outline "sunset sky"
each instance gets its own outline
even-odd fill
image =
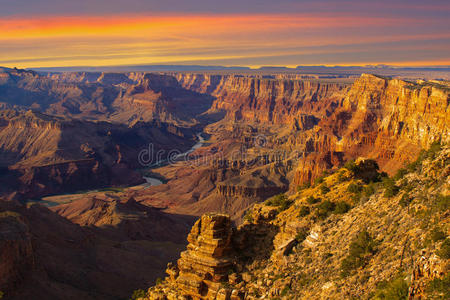
[[[159,64],[237,65],[243,66],[351,65],[384,64],[403,66],[450,66],[450,0],[411,0],[351,1],[317,0],[313,1],[293,0],[192,0],[0,0],[0,66],[14,67],[105,66]]]

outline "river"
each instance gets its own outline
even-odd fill
[[[198,133],[196,136],[198,137],[198,142],[194,145],[187,151],[183,153],[176,155],[174,158],[175,161],[179,161],[183,159],[189,155],[191,153],[203,146],[205,140],[202,136],[202,133]],[[160,179],[153,177],[144,176],[143,178],[148,182],[142,184],[147,187],[152,186],[157,186],[163,184],[163,183]],[[163,162],[167,164],[167,161]]]

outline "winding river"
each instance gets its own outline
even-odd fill
[[[72,202],[79,199],[80,193],[71,193],[73,194],[68,194],[54,195],[43,197],[37,200],[31,200],[25,201],[28,203],[38,203],[44,206],[50,207],[68,203]],[[175,161],[180,161],[186,158],[189,154],[193,152],[197,149],[203,146],[205,141],[201,133],[197,134],[198,139],[197,143],[191,147],[188,151],[177,155],[171,160]],[[148,176],[142,176],[147,182],[138,186],[143,186],[145,189],[151,186],[157,186],[163,184],[163,181],[157,178]],[[98,192],[106,189],[94,189],[96,190],[84,191],[83,194],[93,192]],[[165,161],[158,165],[161,166],[169,162]],[[113,190],[116,188],[110,188]]]
[[[205,140],[202,136],[202,133],[198,133],[196,136],[198,137],[198,141],[194,146],[193,144],[192,148],[185,152],[177,155],[174,158],[175,162],[177,160],[181,160],[185,158],[191,153],[204,145]],[[144,176],[143,178],[147,181],[143,185],[147,187],[152,186],[157,186],[163,184],[163,183],[160,179],[153,177]],[[163,162],[167,164],[167,161]]]

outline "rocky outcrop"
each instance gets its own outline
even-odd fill
[[[194,225],[188,237],[188,243],[187,250],[181,253],[181,257],[176,265],[169,264],[167,271],[169,275],[166,284],[156,287],[155,290],[150,290],[149,299],[175,299],[176,295],[181,295],[195,299],[212,299],[226,297],[222,299],[229,299],[229,295],[230,291],[223,287],[228,280],[228,275],[233,265],[232,252],[232,235],[233,231],[230,218],[226,215],[214,214],[208,214],[201,217]]]
[[[374,160],[357,159],[353,167],[343,168],[323,178],[322,183],[302,189],[288,197],[278,197],[264,203],[256,204],[247,211],[245,222],[231,233],[231,250],[233,259],[227,280],[220,289],[213,288],[214,292],[201,294],[201,282],[209,284],[211,276],[204,276],[206,270],[197,253],[204,253],[202,244],[198,242],[204,223],[209,224],[212,215],[205,215],[192,229],[188,251],[183,253],[177,267],[170,265],[168,269],[169,276],[158,285],[149,289],[144,299],[215,299],[234,300],[271,298],[288,299],[383,299],[406,298],[409,292],[409,299],[446,298],[449,267],[448,254],[448,225],[449,169],[449,146],[436,146],[427,151],[413,169],[394,183],[399,189],[396,195],[388,195],[386,184],[374,185],[373,181],[383,175],[378,172],[378,166]],[[187,280],[179,280],[182,268],[189,275]],[[216,249],[207,243],[210,254]],[[411,212],[426,212],[425,216],[420,214]],[[362,193],[358,194],[358,185]],[[216,278],[226,279],[220,275]]]
[[[449,271],[445,269],[447,268],[445,261],[436,255],[427,253],[424,251],[416,261],[413,270],[408,295],[408,300],[419,299],[427,299],[426,294],[427,296],[426,289],[430,282],[435,279],[440,279]]]

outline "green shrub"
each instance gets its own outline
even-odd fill
[[[311,187],[311,186],[310,182],[306,182],[302,185],[297,186],[297,192],[299,192],[306,189]]]
[[[334,213],[339,214],[343,214],[349,211],[351,207],[349,204],[343,201],[339,201],[341,202],[337,202],[334,211]]]
[[[354,205],[358,204],[360,202],[361,198],[361,193],[356,193],[352,195],[351,198]]]
[[[435,201],[435,205],[438,210],[444,212],[449,210],[450,208],[450,195],[445,196],[441,194],[439,195],[438,195]]]
[[[358,166],[356,164],[354,160],[350,160],[348,161],[344,164],[344,168],[345,168],[350,171],[354,173],[355,175],[355,171],[359,170],[358,169]]]
[[[450,273],[448,273],[442,278],[436,278],[429,283],[426,289],[426,291],[429,295],[428,299],[450,299]]]
[[[406,207],[412,202],[412,198],[411,198],[406,194],[404,194],[399,202],[400,206],[405,207]]]
[[[439,250],[437,254],[442,258],[446,259],[450,259],[450,238],[446,238],[441,245]]]
[[[437,227],[435,227],[430,233],[430,239],[434,242],[441,241],[439,240],[444,240],[446,238],[446,234],[441,230]]]
[[[323,183],[320,187],[321,192],[322,194],[326,194],[326,193],[330,192],[330,188],[329,188],[324,184]]]
[[[246,213],[243,219],[245,220],[243,221],[247,221],[251,223],[252,223],[254,219],[253,220],[252,211],[250,208]]]
[[[437,153],[442,149],[442,144],[438,141],[434,141],[430,146],[428,150],[422,150],[415,161],[409,164],[408,164],[406,168],[408,172],[418,171],[421,169],[422,163],[425,159],[433,159],[435,158]]]
[[[291,290],[291,289],[287,284],[282,290],[280,294],[281,297],[282,295],[282,297],[287,295]]]
[[[372,182],[371,182],[366,186],[364,187],[362,193],[363,191],[363,194],[367,197],[369,197],[375,193],[375,184]]]
[[[307,198],[307,202],[310,204],[314,204],[320,202],[321,200],[320,198],[316,198],[312,196],[310,196]]]
[[[348,185],[347,190],[347,191],[351,193],[355,193],[355,194],[360,192],[362,191],[362,187],[360,185],[353,183],[352,183]]]
[[[408,289],[409,287],[407,283],[404,279],[404,274],[400,274],[399,276],[390,281],[385,281],[378,283],[377,290],[373,299],[379,300],[383,299],[392,300],[406,300],[408,295]]]
[[[365,230],[363,230],[354,238],[350,244],[349,251],[348,255],[344,258],[341,264],[341,276],[345,277],[349,275],[354,270],[365,265],[367,263],[368,257],[376,252],[376,243],[369,233]]]
[[[399,187],[395,185],[395,184],[394,180],[388,177],[384,177],[382,181],[383,187],[385,188],[384,197],[390,198],[396,195],[399,191]]]
[[[1,290],[0,292],[0,299],[2,299],[4,295],[4,294]]]
[[[288,208],[292,205],[292,203],[285,194],[280,194],[268,199],[265,203],[266,205],[271,206],[275,206],[279,207],[278,210],[278,211],[282,211],[287,209]]]
[[[397,181],[398,180],[402,179],[407,173],[408,175],[408,170],[404,168],[400,168],[402,169],[399,169],[396,173],[393,178]]]
[[[323,176],[321,176],[317,178],[314,180],[315,185],[316,185],[320,184],[324,182],[324,178],[326,177]]]
[[[311,207],[307,206],[304,205],[300,207],[299,215],[300,217],[304,217],[310,214],[310,208]]]
[[[140,289],[133,291],[133,293],[131,297],[131,300],[135,300],[137,299],[146,297],[146,292],[144,290]]]
[[[379,167],[376,161],[372,159],[368,159],[361,161],[357,164],[353,161],[348,161],[343,167],[347,169],[353,173],[354,177],[362,180],[366,183],[368,183],[372,181],[379,181],[380,179],[380,174],[378,173]]]
[[[344,172],[340,171],[342,172],[339,172],[338,177],[338,182],[341,183],[347,181],[348,179]]]
[[[159,285],[163,283],[163,279],[159,277],[156,279],[156,285]]]
[[[317,208],[317,216],[320,218],[326,218],[329,214],[333,212],[335,208],[335,203],[334,203],[327,200],[319,204]]]

